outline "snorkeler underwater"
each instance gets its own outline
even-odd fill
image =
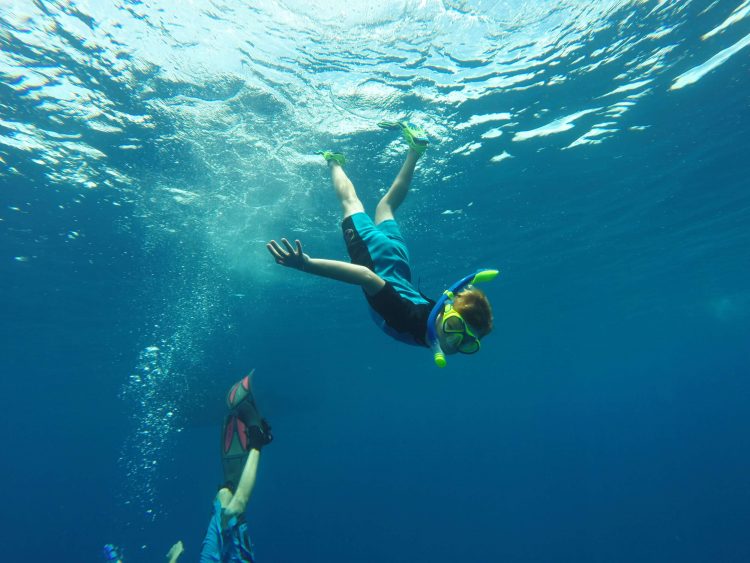
[[[5,506],[3,560],[110,561],[404,562],[503,561],[520,562],[748,562],[750,399],[750,193],[747,189],[750,111],[750,0],[433,0],[232,2],[228,0],[16,0],[0,4],[0,372]]]

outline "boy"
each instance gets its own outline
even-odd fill
[[[273,239],[266,247],[278,264],[312,274],[362,286],[373,317],[383,331],[400,341],[417,346],[433,347],[443,354],[465,353],[472,354],[479,350],[481,339],[491,331],[493,321],[490,303],[482,291],[470,285],[468,277],[455,285],[437,302],[427,298],[412,285],[408,249],[393,215],[406,198],[416,165],[429,143],[424,131],[409,122],[380,122],[379,126],[386,129],[400,129],[410,147],[405,161],[390,188],[377,205],[374,221],[366,214],[353,185],[344,171],[345,158],[343,154],[326,151],[320,153],[328,163],[334,190],[342,206],[343,216],[342,230],[351,262],[312,258],[303,252],[301,241],[295,241],[296,250],[285,237],[281,239],[282,246]],[[471,280],[483,281],[492,277],[472,276]],[[440,362],[436,351],[436,363],[442,367]]]

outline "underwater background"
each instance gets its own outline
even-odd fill
[[[233,2],[229,0],[3,1],[0,5],[0,438],[2,442],[2,561],[100,561],[105,542],[123,547],[126,562],[160,561],[176,539],[185,541],[184,561],[196,560],[221,474],[218,439],[226,389],[254,366],[256,395],[277,439],[265,450],[247,515],[259,562],[504,561],[520,562],[749,561],[750,515],[750,0],[453,1],[431,0]],[[391,341],[370,321],[360,289],[278,267],[264,248],[271,238],[300,238],[313,257],[345,259],[338,206],[319,149],[345,152],[348,172],[370,212],[400,167],[406,143],[375,124],[407,116],[424,127],[432,141],[398,217],[411,251],[415,282],[431,297],[476,268],[498,267],[501,277],[485,286],[495,311],[495,329],[474,357],[451,357],[444,371],[433,366],[430,352]]]

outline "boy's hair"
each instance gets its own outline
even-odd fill
[[[454,300],[453,307],[471,327],[478,331],[480,337],[487,335],[493,329],[493,316],[491,306],[488,299],[483,291],[473,286],[470,286],[457,294]]]

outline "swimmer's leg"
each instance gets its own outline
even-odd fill
[[[220,503],[221,508],[226,508],[231,500],[233,495],[232,491],[226,487],[222,487],[218,492],[216,496],[216,500]]]
[[[413,176],[416,164],[421,154],[412,148],[410,148],[405,161],[387,193],[383,197],[378,204],[375,213],[375,223],[376,225],[390,219],[394,219],[394,213],[406,198]]]
[[[346,174],[342,165],[344,162],[343,154],[327,152],[321,152],[328,163],[331,174],[332,185],[337,196],[342,206],[343,217],[344,219],[356,213],[364,212],[364,208],[356,193],[354,186]]]
[[[247,460],[243,468],[243,471],[236,490],[227,505],[223,505],[225,508],[225,517],[230,518],[244,513],[249,499],[255,484],[260,453],[258,449],[251,449]]]

